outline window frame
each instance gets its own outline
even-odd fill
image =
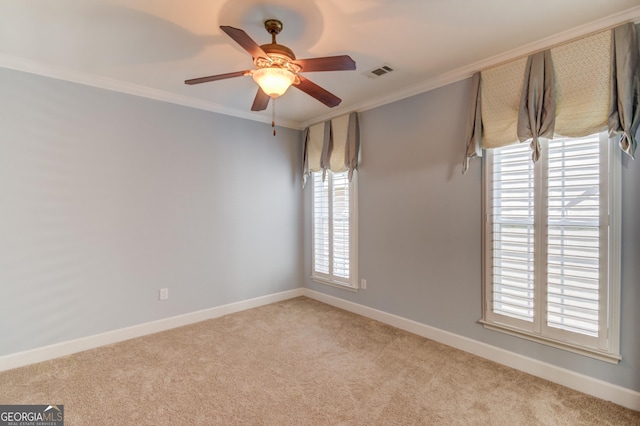
[[[339,277],[333,274],[331,260],[329,261],[329,273],[325,273],[321,272],[316,269],[316,256],[315,209],[316,211],[314,193],[315,189],[316,179],[322,179],[323,175],[323,171],[310,173],[311,183],[311,279],[316,282],[333,286],[352,291],[358,291],[358,282],[357,247],[358,235],[357,216],[358,218],[357,187],[358,173],[354,170],[351,180],[348,185],[349,191],[349,278]],[[326,174],[327,183],[331,188],[334,173],[327,169]],[[329,204],[332,204],[332,197],[329,197]],[[332,213],[333,206],[329,208]],[[338,172],[347,174],[349,172]],[[334,244],[330,242],[330,247]],[[331,212],[328,217],[331,218]],[[332,238],[331,233],[329,238]]]
[[[612,363],[617,363],[621,360],[619,344],[620,324],[620,295],[621,207],[620,203],[621,187],[621,155],[617,145],[609,140],[605,131],[599,134],[600,144],[600,186],[602,192],[606,191],[605,206],[601,206],[600,224],[608,226],[608,233],[600,233],[600,241],[606,243],[607,249],[602,253],[608,259],[606,277],[601,272],[601,279],[606,279],[605,288],[600,287],[600,294],[607,301],[600,300],[600,309],[606,308],[603,331],[596,339],[582,339],[580,334],[558,329],[551,330],[547,324],[546,307],[547,301],[546,262],[546,204],[546,166],[549,141],[541,139],[541,157],[534,165],[534,198],[536,205],[534,224],[535,252],[540,253],[534,256],[534,306],[534,322],[505,317],[493,312],[492,251],[492,225],[490,218],[492,207],[491,199],[493,188],[492,176],[493,170],[493,150],[486,150],[483,160],[482,207],[483,222],[482,229],[482,255],[483,259],[482,300],[482,318],[480,322],[486,328]],[[603,217],[603,210],[609,213]]]

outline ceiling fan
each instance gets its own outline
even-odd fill
[[[191,85],[243,76],[252,76],[259,86],[251,111],[261,111],[267,108],[270,99],[279,97],[291,86],[304,92],[329,107],[334,107],[341,103],[340,98],[302,76],[301,72],[356,70],[355,61],[347,55],[301,59],[296,59],[294,52],[287,47],[276,42],[276,36],[281,32],[283,25],[281,21],[274,19],[268,19],[264,24],[266,31],[272,35],[272,43],[259,45],[243,30],[229,26],[220,26],[220,28],[251,55],[256,69],[240,71],[186,80],[186,84]]]

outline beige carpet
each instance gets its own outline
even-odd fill
[[[362,317],[301,297],[50,361],[0,373],[0,404],[64,404],[66,425],[518,425],[640,425],[640,413],[606,402]]]

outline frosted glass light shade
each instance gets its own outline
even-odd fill
[[[272,67],[270,68],[262,68],[254,71],[252,75],[253,79],[261,88],[264,92],[266,94],[273,98],[280,96],[285,93],[288,88],[295,80],[295,75],[290,71],[283,68]]]

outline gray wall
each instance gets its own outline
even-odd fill
[[[640,209],[640,165],[623,158],[623,229],[621,350],[623,359],[618,366],[485,329],[477,322],[481,316],[481,161],[475,160],[466,176],[460,175],[465,146],[464,139],[471,80],[466,80],[366,112],[361,113],[362,161],[359,177],[359,275],[367,280],[367,289],[355,293],[305,280],[306,287],[416,321],[628,388],[640,391],[640,341],[638,333],[640,296],[640,224],[637,213]],[[305,277],[310,277],[310,190],[305,190]]]
[[[8,70],[0,68],[0,356],[11,353],[299,287],[302,279],[301,258],[300,131],[281,129],[275,139],[268,125]],[[169,301],[158,302],[158,288],[169,287]]]
[[[622,363],[613,365],[486,330],[476,323],[481,314],[481,197],[480,162],[474,161],[468,175],[460,176],[470,81],[464,81],[362,113],[363,160],[359,180],[359,275],[367,280],[369,289],[353,293],[305,280],[310,274],[309,189],[304,192],[304,210],[300,190],[300,133],[282,128],[274,139],[267,125],[12,71],[0,68],[0,356],[16,352],[294,288],[302,281],[308,287],[626,387],[640,392],[640,340],[638,336],[640,293],[640,226],[636,212],[640,210],[640,165],[623,158]],[[168,286],[171,298],[166,302],[157,302],[157,290]]]

